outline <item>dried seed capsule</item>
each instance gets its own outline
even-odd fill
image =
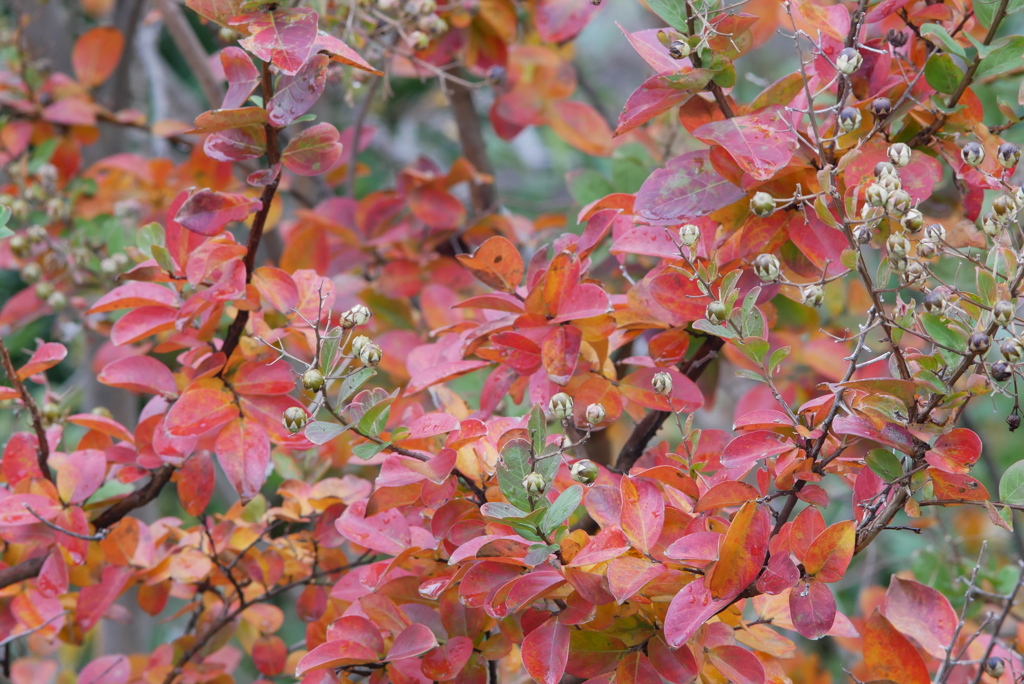
[[[675,40],[670,43],[668,50],[669,54],[673,59],[680,60],[686,58],[691,53],[691,47],[687,41],[683,40]]]
[[[913,233],[918,232],[923,226],[924,217],[920,211],[912,208],[901,218],[901,224],[906,231]]]
[[[909,36],[904,32],[893,29],[889,29],[886,36],[886,39],[893,47],[898,48],[906,45]]]
[[[993,380],[997,382],[1004,382],[1010,379],[1013,374],[1013,369],[1006,361],[998,361],[990,366],[990,374]]]
[[[679,237],[682,245],[684,246],[691,247],[699,241],[701,234],[700,228],[694,224],[684,224],[679,230]]]
[[[360,335],[352,339],[351,346],[351,351],[352,355],[358,357],[363,347],[367,344],[371,343],[371,339],[366,336]]]
[[[934,290],[925,295],[923,302],[923,307],[927,312],[938,315],[944,312],[948,304],[948,300],[942,291]]]
[[[1017,210],[1016,203],[1012,197],[1005,195],[1000,195],[993,200],[992,210],[1000,219],[1009,220],[1012,215]]]
[[[285,410],[282,417],[283,424],[290,433],[295,434],[304,428],[308,421],[308,417],[305,411],[301,407],[293,406]]]
[[[591,425],[596,425],[602,422],[606,416],[606,411],[603,405],[599,403],[593,403],[586,407],[585,416],[587,422]]]
[[[939,250],[938,245],[933,239],[925,238],[918,243],[916,254],[919,258],[926,259],[931,259],[938,255]]]
[[[865,197],[868,204],[873,207],[883,207],[888,199],[889,192],[881,183],[873,183],[865,190]]]
[[[939,242],[944,241],[946,236],[946,229],[941,224],[933,223],[928,226],[925,230],[925,238]]]
[[[871,111],[874,116],[879,119],[885,118],[891,113],[892,107],[891,101],[887,98],[881,97],[872,101],[871,106]]]
[[[846,107],[839,113],[839,123],[841,128],[848,133],[853,131],[860,127],[863,118],[860,110],[854,107]]]
[[[910,285],[923,279],[926,274],[924,267],[918,260],[908,260],[907,265],[901,276],[901,282],[905,285]]]
[[[871,229],[866,223],[858,226],[854,229],[853,234],[855,241],[860,244],[867,244],[871,241],[872,235]]]
[[[596,480],[599,475],[599,470],[597,465],[588,459],[582,459],[572,464],[570,471],[572,479],[582,484],[590,486]]]
[[[892,272],[902,275],[907,269],[910,263],[908,257],[894,254],[890,254],[888,257],[888,264]]]
[[[912,205],[912,199],[906,191],[901,189],[891,192],[886,202],[886,209],[888,213],[896,217],[901,217],[909,211]]]
[[[971,334],[968,340],[968,349],[975,354],[983,354],[988,351],[991,345],[991,339],[985,332],[976,332]]]
[[[992,212],[990,212],[983,217],[981,228],[984,233],[990,237],[995,238],[999,236],[1002,232],[1004,227],[1003,222]]]
[[[775,201],[771,195],[765,192],[756,192],[750,202],[750,207],[752,212],[759,217],[767,217],[772,215],[775,210]]]
[[[1010,300],[998,300],[992,308],[993,319],[999,326],[1004,327],[1008,326],[1014,319],[1016,311],[1015,305]]]
[[[836,67],[842,73],[848,75],[852,74],[858,70],[862,64],[863,58],[861,54],[855,48],[849,47],[842,50],[836,60]]]
[[[371,342],[363,346],[359,353],[359,359],[366,367],[376,367],[380,362],[382,358],[382,351],[380,347],[374,343]]]
[[[1013,432],[1020,427],[1021,423],[1021,419],[1020,415],[1016,413],[1012,413],[1007,417],[1006,421],[1008,425],[1010,432]]]
[[[1004,359],[1012,363],[1019,362],[1024,356],[1024,345],[1016,338],[1009,338],[1002,343],[1000,347],[1000,353]]]
[[[766,253],[762,253],[755,258],[753,264],[755,274],[764,282],[773,282],[779,278],[781,265],[777,257],[771,254]]]
[[[537,495],[542,494],[546,486],[545,478],[539,473],[534,472],[529,474],[523,479],[522,484],[527,493],[531,495]]]
[[[372,314],[366,306],[360,304],[354,306],[350,309],[344,312],[341,316],[341,326],[345,329],[350,329],[364,324],[368,322]]]
[[[673,385],[673,381],[671,375],[666,372],[657,372],[652,378],[652,387],[657,394],[664,396],[668,396],[672,393]]]
[[[567,394],[563,392],[559,392],[552,396],[549,402],[548,409],[551,414],[559,421],[564,421],[571,417],[573,410],[573,399]]]
[[[303,387],[307,390],[315,392],[319,391],[323,388],[325,380],[322,372],[314,368],[306,370],[302,377],[302,381]]]
[[[1000,165],[1005,168],[1013,168],[1019,162],[1021,155],[1019,147],[1013,143],[1007,142],[1001,144],[997,150],[997,159]]]
[[[901,168],[907,166],[911,159],[912,151],[910,147],[903,143],[895,143],[888,148],[888,157],[891,163],[897,167]]]
[[[880,178],[885,175],[894,175],[896,172],[896,168],[892,163],[885,161],[880,161],[875,166],[873,171],[875,178]]]
[[[984,161],[985,155],[984,147],[980,144],[972,141],[965,144],[961,151],[961,158],[967,166],[977,167]]]
[[[816,284],[812,284],[804,287],[801,292],[803,305],[814,307],[819,307],[823,303],[824,293],[823,288]]]
[[[713,324],[722,324],[728,317],[728,310],[723,302],[715,301],[709,304],[706,309],[706,318]]]
[[[901,257],[906,255],[910,252],[911,244],[904,234],[900,233],[893,233],[887,240],[886,245],[888,252],[892,255]]]
[[[43,274],[41,266],[35,262],[29,262],[23,266],[19,274],[21,280],[27,284],[33,284],[38,282],[41,278]]]

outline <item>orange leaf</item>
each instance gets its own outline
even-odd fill
[[[602,116],[588,104],[573,100],[561,100],[553,103],[550,120],[551,129],[568,144],[584,153],[595,156],[608,156],[611,152],[612,131]]]
[[[719,599],[739,593],[756,579],[763,565],[768,546],[768,541],[771,529],[771,522],[767,510],[759,506],[756,501],[747,501],[734,516],[719,552],[719,559],[710,574],[705,580],[712,597]]]
[[[89,89],[99,85],[109,78],[118,65],[124,48],[124,37],[116,27],[97,27],[86,32],[75,43],[72,53],[72,65],[77,79],[82,86]]]
[[[835,582],[842,578],[852,558],[856,540],[855,521],[849,520],[832,525],[819,534],[811,544],[804,557],[804,564],[807,574],[823,582]]]
[[[664,524],[665,503],[659,488],[650,480],[641,478],[621,477],[620,488],[622,503],[621,522],[623,531],[635,547],[643,553],[648,554],[659,538]]]
[[[953,639],[958,619],[957,615],[947,598],[937,590],[915,581],[902,579],[894,575],[886,593],[884,605],[886,617],[900,632],[911,637],[932,656],[940,659],[945,656],[945,648]]]
[[[461,254],[457,255],[458,261],[478,279],[492,288],[512,293],[519,284],[525,272],[523,260],[515,246],[507,239],[501,236],[495,236],[485,241],[472,256]]]
[[[929,673],[921,655],[908,639],[895,629],[891,623],[876,609],[864,626],[864,660],[872,679],[888,679],[899,684],[927,684],[930,680]]]

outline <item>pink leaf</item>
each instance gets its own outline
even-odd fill
[[[926,461],[931,465],[947,473],[966,474],[978,459],[982,450],[982,442],[978,435],[970,429],[964,428],[957,428],[948,433],[941,435],[926,455]]]
[[[389,661],[418,656],[436,647],[438,643],[434,634],[427,626],[421,623],[413,623],[407,627],[396,637],[392,646],[386,657]]]
[[[284,74],[295,74],[307,60],[317,37],[318,14],[309,8],[280,8],[272,11],[255,13],[247,25],[250,35],[238,42],[247,50],[266,62],[271,62]]]
[[[303,131],[289,142],[282,154],[282,162],[285,167],[297,174],[307,176],[313,176],[329,170],[340,158],[342,150],[337,129],[331,124],[324,122],[315,125]]]
[[[792,621],[797,632],[809,639],[819,639],[829,633],[835,620],[836,612],[836,605],[834,597],[828,586],[823,583],[811,580],[807,585],[798,585],[792,588],[789,595],[789,602]]]
[[[590,3],[578,2],[574,0],[539,0],[534,11],[534,19],[540,39],[547,43],[562,43],[573,39],[587,24],[599,9]]]
[[[347,539],[356,544],[381,553],[396,555],[411,545],[411,533],[408,523],[399,510],[391,509],[373,516],[365,516],[366,502],[356,502],[347,508],[335,523],[338,532]]]
[[[553,617],[526,635],[522,645],[522,654],[523,664],[533,679],[541,684],[558,684],[565,671],[570,644],[568,627],[559,622],[557,618]]]
[[[733,439],[725,448],[721,456],[721,464],[728,468],[743,466],[752,464],[759,460],[779,455],[794,448],[793,443],[780,435],[766,431],[756,431],[743,434]]]
[[[286,126],[304,114],[317,102],[325,88],[329,59],[326,55],[314,54],[293,76],[285,75],[279,79],[276,92],[269,102],[267,108],[270,123],[278,127]]]
[[[620,115],[615,131],[615,135],[620,135],[637,127],[686,100],[709,82],[715,72],[705,69],[693,69],[684,73],[678,73],[674,70],[669,73],[662,73],[648,79],[629,96]]]
[[[660,169],[651,174],[636,194],[636,216],[655,224],[669,224],[678,223],[683,219],[702,216],[733,203],[745,196],[742,190],[720,176],[711,164],[708,150],[699,150],[681,155],[669,161],[665,169]]]
[[[902,579],[894,575],[886,593],[884,604],[885,616],[899,632],[914,639],[927,652],[934,657],[940,659],[945,658],[945,648],[952,642],[959,618],[948,600],[941,592],[915,581]]]
[[[736,596],[728,596],[718,599],[712,597],[709,590],[704,586],[704,579],[700,578],[688,584],[676,594],[669,606],[665,620],[665,638],[671,648],[679,648],[711,617],[732,603]]]
[[[244,418],[235,418],[223,428],[216,439],[215,449],[219,462],[229,481],[243,501],[248,501],[258,494],[267,476],[267,470],[270,460],[270,443],[266,432],[258,423]]]
[[[154,394],[165,396],[175,396],[178,392],[178,388],[172,373],[163,363],[151,357],[145,356],[130,356],[113,362],[105,366],[97,377],[98,381],[106,385],[136,392]]]
[[[241,107],[255,88],[260,82],[260,73],[250,58],[242,49],[231,46],[223,49],[220,54],[220,58],[224,72],[229,84],[221,108],[226,109],[233,109]]]
[[[174,220],[188,230],[204,236],[212,236],[222,232],[229,222],[244,220],[251,213],[261,207],[260,201],[251,199],[239,194],[217,192],[204,188],[191,194],[178,210]]]
[[[98,449],[84,449],[52,460],[57,473],[56,481],[58,492],[63,500],[68,503],[79,504],[85,501],[102,485],[105,478],[107,462],[104,452]]]
[[[749,173],[755,180],[764,181],[770,179],[791,161],[796,144],[796,137],[781,107],[771,107],[747,116],[742,116],[705,124],[694,131],[693,135],[707,143],[720,145],[726,150],[745,172]]]
[[[24,380],[36,374],[44,371],[55,366],[67,356],[67,350],[64,345],[57,343],[49,342],[41,345],[32,355],[28,362],[21,367],[17,372],[17,376],[19,380]]]
[[[119,684],[131,680],[131,666],[127,657],[121,654],[101,656],[92,661],[82,669],[79,675],[77,684]]]

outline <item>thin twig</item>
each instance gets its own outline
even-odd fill
[[[37,438],[37,462],[43,477],[52,482],[53,478],[48,465],[49,447],[45,429],[43,425],[41,414],[34,399],[24,386],[15,369],[8,349],[0,336],[0,361],[15,390],[20,396],[31,417],[31,421]]]

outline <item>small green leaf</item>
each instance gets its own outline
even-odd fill
[[[161,269],[168,273],[174,273],[176,269],[174,262],[169,252],[163,245],[153,244],[150,249],[153,257],[157,262]]]
[[[523,440],[516,439],[508,442],[502,450],[497,469],[499,487],[503,495],[516,507],[523,510],[531,510],[530,500],[522,484],[523,480],[530,471],[531,450],[529,444]]]
[[[994,49],[986,56],[982,60],[975,74],[975,79],[982,79],[997,76],[1021,65],[1024,54],[1024,36],[1018,35],[1007,37],[993,43],[990,47]]]
[[[374,405],[365,412],[358,424],[359,432],[376,438],[384,428],[390,414],[390,406],[398,394],[395,394]]]
[[[967,55],[964,49],[952,38],[941,24],[937,23],[928,23],[921,27],[921,33],[924,37],[943,48],[946,52],[957,56],[966,61]]]
[[[933,55],[925,65],[925,76],[928,84],[940,93],[954,93],[963,77],[963,73],[948,54],[939,53]]]
[[[328,331],[323,337],[320,356],[320,369],[326,376],[330,374],[336,360],[340,347],[340,343],[346,333],[340,328],[336,327]]]
[[[136,238],[136,244],[139,249],[148,256],[153,256],[152,249],[153,246],[165,246],[165,236],[164,229],[158,222],[152,222],[139,229]]]
[[[647,0],[648,7],[671,27],[685,34],[688,33],[688,27],[686,13],[686,3],[676,0]]]
[[[889,450],[883,449],[873,449],[866,455],[866,462],[869,468],[877,475],[887,482],[891,482],[904,475],[903,465],[899,457]]]
[[[347,401],[352,395],[357,390],[370,378],[376,375],[376,371],[368,367],[364,367],[353,373],[344,379],[338,393],[337,403],[341,404]]]
[[[770,345],[766,340],[756,337],[745,337],[742,341],[738,340],[733,342],[734,346],[758,366],[762,366],[765,358],[770,350]]]
[[[735,339],[739,337],[727,326],[713,324],[706,319],[701,319],[692,324],[693,329],[718,337],[726,339]]]
[[[538,565],[546,560],[548,556],[558,550],[559,546],[553,544],[549,545],[542,544],[538,544],[530,547],[528,552],[524,558],[524,563],[528,566],[532,567]]]
[[[320,445],[324,444],[342,434],[352,426],[348,425],[342,425],[333,422],[319,421],[314,421],[307,424],[305,428],[304,433],[307,439],[315,444]]]
[[[1024,460],[1015,463],[1008,468],[1004,473],[999,484],[999,492],[1000,500],[1005,503],[1015,505],[1024,504]]]
[[[948,327],[942,317],[928,313],[921,313],[921,322],[925,330],[932,339],[943,346],[938,349],[944,361],[951,366],[959,363],[961,355],[952,350],[961,350],[966,348],[967,336],[960,330]]]
[[[528,429],[532,435],[533,450],[535,454],[539,454],[543,453],[547,440],[547,419],[543,409],[539,404],[535,404],[532,408],[528,425]]]
[[[567,520],[570,515],[576,510],[582,501],[583,489],[582,485],[576,484],[563,491],[547,510],[541,522],[540,529],[547,535]]]
[[[374,457],[390,445],[390,443],[380,444],[370,442],[356,445],[352,449],[353,454],[358,458],[362,460],[367,460]]]
[[[779,364],[791,353],[791,347],[785,346],[773,352],[769,360],[768,369],[770,373],[774,373]]]

